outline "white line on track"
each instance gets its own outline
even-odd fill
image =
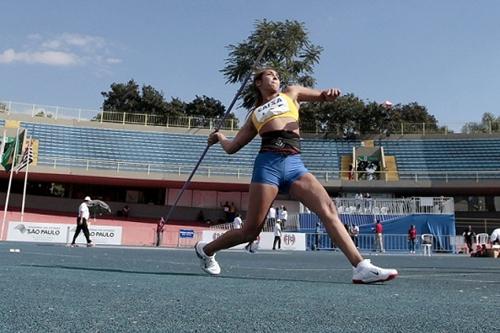
[[[427,279],[436,277],[437,278],[446,277],[447,282],[448,281],[467,282],[488,283],[499,283],[500,281],[479,280],[477,279],[467,279],[451,278],[449,277],[453,275],[457,275],[457,274],[457,273],[448,273],[436,274],[428,273],[430,274],[414,275],[401,275],[397,278],[404,279]],[[468,275],[477,276],[477,273],[458,273],[459,274],[462,275]]]
[[[44,256],[57,257],[83,257],[80,255],[71,255],[55,253],[34,252],[28,252],[24,251],[20,253],[23,254],[31,254]]]

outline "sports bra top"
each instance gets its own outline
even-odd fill
[[[266,103],[260,106],[255,108],[252,112],[252,121],[258,132],[266,124],[270,121],[277,118],[282,118],[287,117],[294,118],[297,122],[299,118],[298,106],[295,103],[290,97],[283,93],[279,93],[279,95],[274,98]]]

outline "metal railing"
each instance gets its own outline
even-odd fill
[[[99,159],[81,159],[68,157],[48,156],[39,156],[38,161],[38,165],[50,166],[55,169],[60,168],[74,167],[89,170],[111,170],[117,173],[125,171],[149,174],[154,173],[166,173],[180,175],[190,174],[193,168],[193,164],[159,163],[134,162]],[[400,180],[408,180],[414,183],[422,182],[431,180],[448,182],[455,180],[470,180],[477,183],[489,181],[493,179],[500,179],[500,168],[499,170],[483,171],[442,171],[438,172],[432,171],[399,171]],[[219,166],[206,166],[201,165],[197,173],[206,177],[219,176],[240,178],[245,177],[250,177],[252,173],[252,167],[243,167],[239,168]],[[340,180],[340,175],[344,172],[335,170],[320,170],[310,169],[309,171],[319,180],[327,183]],[[390,182],[386,180],[372,181],[365,180],[366,183],[381,184],[378,182]],[[358,182],[361,180],[353,180],[352,181]]]
[[[365,198],[364,199],[338,198],[335,199],[337,209],[340,214],[349,214],[353,215],[358,214],[367,215],[365,214],[382,215],[397,215],[420,214],[454,214],[454,199],[449,197],[428,197],[424,198],[418,197],[411,197],[413,198],[395,199]]]
[[[299,216],[296,214],[290,214],[285,223],[281,222],[281,227],[283,232],[294,232],[299,231],[300,227],[299,222]],[[210,226],[210,230],[234,230],[234,225],[230,222],[226,222],[228,223],[223,223]],[[265,232],[270,232],[274,231],[275,221],[267,220],[264,225],[262,231]]]
[[[113,123],[152,126],[192,128],[198,128],[213,129],[220,119],[215,118],[195,117],[178,117],[141,113],[131,113],[112,111],[107,111],[77,108],[32,104],[7,101],[0,101],[0,113],[29,115],[34,118],[38,117],[54,119],[67,119],[79,121],[91,121],[101,123]],[[221,125],[221,129],[234,131],[238,129],[238,119],[226,119]]]
[[[213,129],[219,120],[215,118],[193,117],[178,117],[141,113],[132,113],[91,109],[44,105],[0,100],[0,113],[29,115],[32,117],[42,117],[54,119],[68,119],[80,121],[93,121],[103,123],[103,122],[152,126]],[[387,130],[383,133],[363,133],[369,134],[424,135],[422,136],[436,134],[445,135],[455,132],[449,129],[449,127],[457,128],[460,127],[462,131],[455,131],[467,134],[474,134],[478,133],[485,134],[500,133],[500,124],[490,122],[481,128],[467,124],[452,123],[447,126],[443,126],[438,128],[433,124],[425,123],[403,123],[395,122],[386,124]],[[342,136],[342,131],[339,129],[336,134],[329,130],[324,130],[318,122],[301,122],[302,133],[330,133]],[[221,129],[234,131],[239,128],[238,119],[228,119],[221,125]]]
[[[377,249],[377,247],[374,234],[359,234],[357,240],[353,240],[357,245],[358,249],[363,252],[373,252],[377,251],[386,252],[410,252],[410,246],[407,235],[397,234],[383,234],[383,249]],[[463,253],[465,246],[464,240],[462,236],[450,235],[444,235],[440,237],[433,237],[431,252],[448,253]],[[339,250],[326,233],[306,233],[306,248],[309,250]],[[416,253],[423,254],[421,235],[417,235],[415,242],[415,249]]]
[[[118,174],[121,172],[133,172],[144,173],[148,175],[155,173],[179,175],[184,175],[192,173],[193,165],[189,164],[164,163],[162,164],[134,162],[120,161],[97,159],[82,159],[63,157],[58,157],[40,156],[38,160],[38,165],[42,165],[51,167],[55,169],[62,168],[79,168],[87,170],[108,170],[113,171]],[[246,177],[250,177],[252,173],[252,169],[246,168],[236,168],[216,166],[200,166],[197,173],[199,175],[203,175],[207,177],[220,176],[240,178]]]

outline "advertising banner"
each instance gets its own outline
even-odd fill
[[[36,223],[26,222],[16,222],[10,221],[8,227],[7,240],[12,241],[46,242],[62,243],[66,243],[67,239],[67,230],[69,225],[63,224]]]
[[[306,251],[306,241],[304,233],[295,233],[283,232],[281,239],[281,250],[302,251]],[[267,250],[271,250],[273,246],[274,238],[274,232],[262,232],[259,236],[257,240],[258,244],[258,249]],[[216,239],[226,232],[226,230],[204,230],[202,238],[204,242],[210,242]],[[246,244],[242,244],[231,248],[232,249],[243,249]]]
[[[10,221],[8,227],[7,240],[12,241],[40,242],[61,243],[69,243],[72,239],[77,225],[46,223],[41,223]],[[122,235],[122,227],[118,226],[105,226],[89,225],[90,238],[94,244],[100,244],[121,245]],[[79,244],[87,244],[82,231],[76,241]]]
[[[121,245],[122,235],[122,227],[118,226],[106,226],[90,225],[89,227],[90,237],[91,241],[95,244]],[[82,230],[79,235],[76,241],[77,244],[86,244],[86,240]],[[76,230],[76,225],[72,225],[69,230],[69,240],[71,241]]]

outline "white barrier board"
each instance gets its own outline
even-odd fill
[[[45,223],[10,221],[8,227],[7,240],[12,241],[40,242],[63,243],[67,243],[71,241],[76,229],[76,225],[63,224]],[[122,227],[118,226],[105,226],[91,225],[89,228],[91,241],[95,244],[100,244],[121,245],[122,235]],[[85,244],[86,241],[82,231],[76,241],[78,244]]]
[[[22,222],[10,221],[8,227],[7,240],[12,241],[44,242],[66,243],[67,239],[68,225],[64,224],[37,223],[27,222]]]
[[[296,251],[306,251],[306,244],[305,233],[293,233],[283,232],[281,239],[281,250]],[[274,239],[274,232],[262,232],[259,236],[258,240],[259,242],[258,249],[267,250],[272,250]],[[226,230],[203,230],[202,240],[205,242],[210,242],[216,239],[226,232]],[[242,244],[231,248],[234,249],[243,249],[246,244]]]
[[[91,241],[95,244],[120,245],[122,240],[122,226],[108,226],[90,225],[89,227],[90,237]],[[76,240],[76,244],[86,244],[86,240],[82,230]],[[76,225],[72,225],[69,230],[69,240],[71,241],[73,237],[76,230]]]

